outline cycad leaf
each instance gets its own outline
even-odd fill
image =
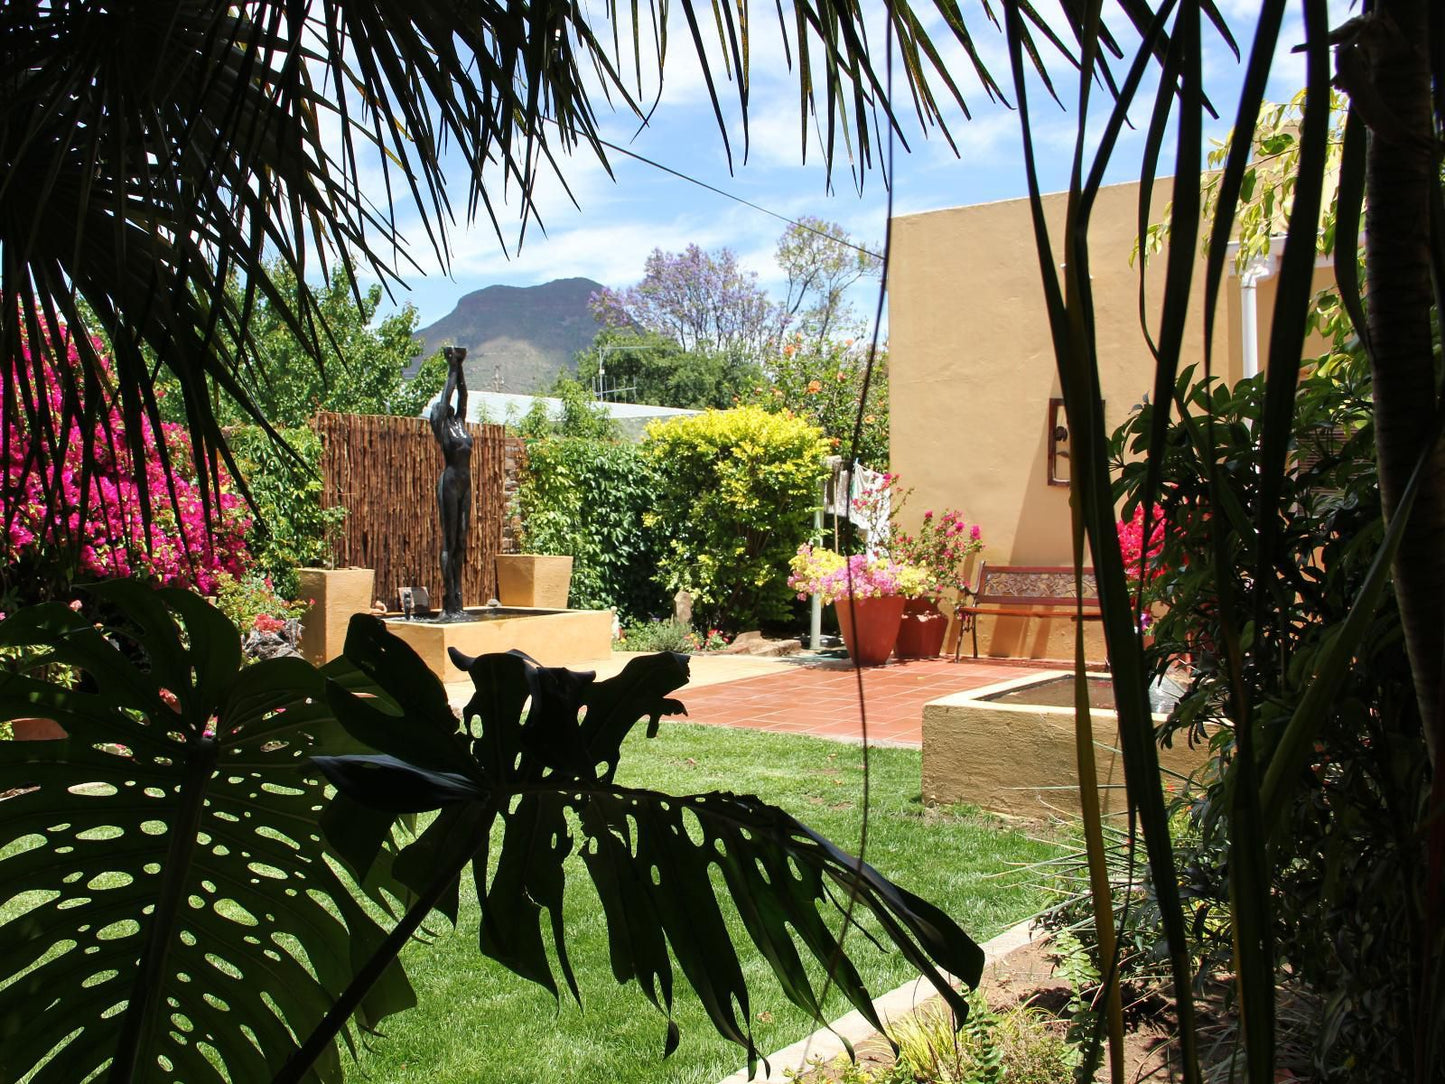
[[[0,742],[0,841],[0,1078],[71,1081],[87,1078],[111,1062],[107,1080],[188,1081],[223,1079],[207,1058],[214,1057],[233,1081],[267,1081],[295,1045],[293,1034],[307,1033],[385,937],[351,887],[334,872],[318,822],[324,787],[306,754],[353,752],[357,747],[326,709],[322,677],[298,659],[263,661],[241,670],[239,636],[226,619],[192,593],[117,582],[93,588],[94,600],[123,616],[122,632],[103,631],[62,605],[35,606],[0,623],[0,646],[35,649],[81,673],[77,689],[65,689],[32,672],[0,675],[0,720],[38,714],[57,719],[69,736],[50,742]],[[414,1001],[400,968],[394,966],[360,1009],[359,1020],[368,1027]],[[313,1069],[313,1080],[341,1080],[335,1047]]]
[[[483,855],[495,817],[502,820],[501,851],[488,880],[485,861],[472,862],[481,907],[480,950],[518,974],[558,994],[543,924],[545,911],[558,966],[573,996],[580,996],[567,954],[562,917],[568,858],[580,853],[607,922],[612,970],[619,983],[636,979],[647,997],[668,1017],[666,1051],[678,1043],[672,1014],[674,958],[718,1030],[757,1059],[749,1027],[749,995],[737,947],[712,879],[718,869],[750,939],[769,962],[789,999],[818,1019],[823,1011],[801,948],[826,969],[851,1002],[878,1027],[870,997],[842,944],[843,931],[828,923],[829,904],[852,897],[962,1016],[968,1010],[939,969],[976,985],[984,961],[979,947],[942,912],[855,860],[778,808],[751,796],[719,793],[675,797],[613,783],[622,742],[636,722],[682,711],[670,694],[688,679],[686,656],[663,654],[633,659],[619,675],[606,680],[540,666],[520,652],[454,659],[469,670],[477,690],[464,712],[463,740],[469,740],[473,766],[450,781],[419,767],[401,789],[411,797],[430,791],[443,811],[421,837],[397,856],[395,874],[423,897],[454,881],[473,855]],[[343,756],[326,761],[326,772],[349,799],[397,808],[395,795],[378,793],[377,760]],[[347,654],[365,658],[377,650],[371,640],[392,638],[379,621],[364,615],[352,620]],[[354,713],[367,733],[376,722],[365,701],[333,687],[331,699],[344,726]],[[469,797],[462,781],[484,780],[484,792]],[[374,675],[384,688],[394,670]],[[395,719],[398,734],[411,725],[408,719]],[[386,772],[403,770],[388,758]]]

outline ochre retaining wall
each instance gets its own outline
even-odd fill
[[[983,697],[1067,674],[1043,671],[1015,680],[934,700],[923,707],[923,798],[930,804],[970,803],[996,813],[1033,818],[1057,814],[1077,815],[1080,811],[1077,764],[1074,741],[1075,721],[1073,708],[987,701]],[[1104,814],[1121,814],[1125,811],[1123,762],[1118,749],[1118,725],[1114,711],[1095,709],[1091,714],[1101,804]],[[1160,768],[1186,777],[1205,763],[1210,752],[1203,745],[1190,749],[1181,734],[1169,749],[1159,748]]]

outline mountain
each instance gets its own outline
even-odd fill
[[[590,345],[600,327],[588,309],[588,299],[602,284],[581,277],[556,280],[532,287],[493,285],[463,296],[450,314],[417,332],[416,338],[424,343],[426,355],[445,346],[462,346],[468,350],[465,368],[470,389],[526,393],[545,391],[562,368],[572,368],[576,352]],[[502,385],[498,390],[494,381],[499,371]]]

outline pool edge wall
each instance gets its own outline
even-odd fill
[[[412,647],[436,676],[444,682],[463,680],[467,676],[450,662],[448,647],[472,656],[516,649],[529,655],[545,666],[567,666],[608,657],[611,653],[613,613],[609,610],[573,610],[469,622],[447,623],[422,623],[391,619],[387,621],[387,629]]]
[[[1051,814],[1078,815],[1080,809],[1072,707],[993,703],[985,698],[1069,675],[1067,671],[1041,671],[1016,679],[940,698],[924,705],[922,731],[922,795],[927,804],[970,803],[995,813],[1036,819]],[[1122,758],[1117,751],[1117,719],[1114,711],[1095,709],[1091,713],[1101,806],[1105,814],[1124,812],[1124,776]],[[1208,748],[1190,748],[1180,740],[1171,748],[1159,748],[1161,768],[1187,776],[1206,761]],[[1164,722],[1166,716],[1155,714],[1155,724]]]

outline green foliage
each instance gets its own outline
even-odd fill
[[[538,398],[518,425],[518,431],[524,438],[537,439],[548,437],[578,438],[602,441],[618,440],[620,433],[617,423],[580,383],[563,374],[558,377],[552,389],[552,395],[560,399],[562,406],[562,416],[555,420],[550,417],[545,403]]]
[[[325,322],[320,338],[326,347],[323,368],[312,362],[301,340],[280,309],[261,298],[252,317],[251,331],[264,364],[248,372],[241,381],[242,388],[271,424],[290,429],[302,427],[319,411],[418,416],[428,401],[442,389],[447,369],[439,351],[423,362],[413,380],[404,375],[421,352],[413,337],[417,322],[416,310],[409,305],[377,322],[376,315],[384,293],[378,284],[358,290],[343,267],[337,266],[325,285],[315,288],[318,322]],[[223,397],[220,401],[222,422],[241,425],[251,419]],[[271,270],[283,289],[295,290],[295,279],[279,265]]]
[[[833,968],[833,982],[868,1020],[881,1028],[866,987],[839,940],[854,906],[878,919],[886,936],[961,1016],[968,1006],[936,970],[942,966],[974,986],[982,969],[982,952],[945,914],[853,859],[781,810],[748,796],[721,792],[676,797],[614,783],[622,742],[642,717],[655,736],[660,718],[684,710],[669,694],[689,678],[685,656],[662,654],[634,658],[620,674],[604,681],[558,669],[544,669],[518,652],[452,660],[471,675],[477,691],[458,724],[440,684],[423,663],[376,619],[358,614],[348,634],[347,656],[407,712],[333,688],[330,700],[353,737],[383,754],[315,758],[347,803],[385,815],[336,817],[338,841],[359,871],[379,852],[393,815],[437,809],[436,818],[396,857],[395,870],[418,897],[399,929],[421,922],[434,906],[456,919],[460,873],[472,863],[481,917],[480,951],[556,996],[558,970],[576,999],[581,997],[563,936],[564,859],[578,852],[596,891],[609,932],[612,970],[619,983],[634,979],[666,1019],[666,1050],[676,1048],[679,1033],[671,1017],[674,957],[721,1035],[745,1047],[750,1067],[755,1064],[748,985],[717,896],[724,887],[736,905],[747,935],[768,960],[788,999],[818,1020],[822,1009],[798,948]],[[500,822],[504,837],[494,866],[489,862],[490,832]],[[844,921],[832,930],[818,908],[830,900]],[[550,914],[552,953],[542,926],[542,909]]]
[[[684,1038],[675,1054],[662,1060],[658,1021],[638,987],[616,988],[609,961],[608,936],[580,854],[565,861],[564,933],[584,1004],[558,1006],[544,990],[494,966],[478,967],[476,937],[479,914],[474,892],[462,893],[457,925],[424,944],[414,941],[401,956],[418,995],[419,1007],[387,1021],[385,1041],[372,1042],[357,1066],[364,1079],[393,1084],[507,1084],[564,1080],[569,1084],[710,1084],[734,1073],[743,1063],[736,1046],[715,1033],[700,1002],[683,991],[675,1000],[676,1020]],[[1028,826],[1008,826],[969,807],[926,807],[918,801],[919,749],[874,746],[867,755],[867,783],[861,748],[804,736],[666,720],[652,739],[639,725],[625,741],[616,781],[625,786],[678,794],[737,789],[739,780],[766,802],[780,807],[839,844],[857,840],[864,806],[868,811],[867,861],[887,877],[935,903],[979,940],[1002,931],[1036,910],[1042,900],[1034,879],[1017,875],[1021,864],[1042,859],[1056,848]],[[817,1024],[787,1000],[759,952],[747,952],[741,959],[751,991],[755,1042],[760,1050],[777,1050],[809,1035]],[[918,975],[897,952],[866,950],[860,940],[848,942],[867,987],[890,991]],[[824,1006],[829,1020],[851,1010],[834,988]],[[725,907],[730,928],[743,940],[746,932],[735,910]],[[492,830],[493,854],[504,836],[500,825]]]
[[[755,359],[742,352],[710,349],[700,346],[685,350],[666,334],[622,328],[606,328],[599,332],[591,348],[577,355],[577,381],[591,388],[601,365],[606,387],[622,389],[615,397],[620,401],[693,409],[729,407],[762,379],[762,370]]]
[[[89,589],[89,597],[122,618],[107,628],[57,602],[24,609],[0,624],[0,647],[42,647],[34,666],[61,663],[81,675],[75,690],[45,679],[40,668],[0,671],[0,720],[39,715],[59,722],[68,739],[0,745],[0,871],[6,904],[0,911],[0,1080],[85,1081],[112,1060],[109,1080],[187,1082],[219,1079],[214,1057],[232,1080],[268,1080],[384,937],[363,894],[339,873],[319,825],[325,787],[306,755],[349,752],[357,747],[336,725],[326,702],[322,674],[298,658],[261,661],[241,670],[241,644],[232,622],[191,592],[115,580]],[[414,1000],[399,968],[389,968],[359,1007],[358,1022],[371,1027]],[[312,1080],[341,1081],[340,1054],[328,1041]],[[367,689],[343,663],[328,668],[333,679]],[[391,885],[381,867],[371,885]]]
[[[669,592],[687,590],[692,596],[695,616],[705,623],[731,632],[788,616],[794,599],[787,582],[788,561],[808,536],[828,445],[819,429],[800,419],[746,407],[650,425],[642,445],[643,454],[659,478],[655,508],[643,518],[659,540],[661,576]]]
[[[931,999],[890,1027],[888,1033],[899,1048],[895,1064],[878,1070],[841,1058],[835,1065],[837,1084],[1073,1084],[1076,1054],[1042,1010],[1022,1006],[994,1012],[980,994],[968,996],[969,1016],[959,1024],[947,1007]]]
[[[595,438],[544,438],[527,440],[528,466],[517,497],[524,530],[524,548],[530,552],[573,556],[570,602],[580,608],[615,608],[623,622],[642,619],[671,609],[654,576],[659,556],[653,534],[643,527],[643,517],[656,501],[656,476],[638,446]]]
[[[790,413],[819,426],[829,441],[832,454],[851,456],[861,407],[862,423],[857,449],[857,460],[876,470],[885,470],[889,462],[889,404],[887,350],[881,347],[869,376],[867,372],[867,341],[861,338],[819,339],[797,333],[789,337],[779,356],[770,361],[766,378],[751,387],[743,399],[768,411]],[[865,375],[868,389],[864,395]]]
[[[648,652],[667,651],[686,653],[699,653],[719,650],[727,646],[728,637],[715,628],[699,634],[689,623],[673,619],[654,621],[625,627],[614,646],[619,650]]]
[[[300,620],[310,606],[306,600],[287,601],[278,594],[269,578],[253,570],[238,578],[223,572],[216,576],[215,606],[236,628],[243,638],[253,631],[264,632],[279,632],[289,620]]]
[[[1208,740],[1214,755],[1215,781],[1189,808],[1193,831],[1180,836],[1186,893],[1193,903],[1198,954],[1217,967],[1232,966],[1232,926],[1209,920],[1228,912],[1229,888],[1224,872],[1230,822],[1231,769],[1240,757],[1232,716],[1236,691],[1222,647],[1236,628],[1254,649],[1245,687],[1250,715],[1262,735],[1278,736],[1299,709],[1367,576],[1383,533],[1367,380],[1360,366],[1335,355],[1335,365],[1300,382],[1294,415],[1292,466],[1280,482],[1277,564],[1284,598],[1261,614],[1246,590],[1255,573],[1253,524],[1238,513],[1260,500],[1259,442],[1264,378],[1233,387],[1182,376],[1177,391],[1182,418],[1169,426],[1162,504],[1166,522],[1145,602],[1161,604],[1148,657],[1155,672],[1187,672],[1189,686],[1163,733],[1165,740]],[[1326,711],[1282,812],[1281,846],[1269,869],[1275,941],[1286,981],[1299,984],[1318,997],[1322,1015],[1313,1027],[1316,1069],[1328,1079],[1371,1079],[1401,1054],[1395,1037],[1408,1027],[1413,1013],[1409,984],[1403,982],[1424,925],[1423,845],[1416,827],[1428,793],[1428,759],[1401,639],[1398,611],[1388,597],[1371,618],[1354,660]],[[1144,464],[1122,461],[1126,449],[1137,448],[1153,417],[1147,405],[1114,436],[1126,506],[1138,500]],[[1212,496],[1205,481],[1211,457],[1224,489]]]
[[[326,534],[344,522],[344,509],[322,507],[321,444],[314,431],[304,426],[281,433],[301,462],[279,447],[256,425],[233,429],[229,440],[243,477],[247,478],[258,513],[248,540],[253,558],[252,569],[270,578],[280,596],[294,600],[300,588],[295,570],[303,567],[328,567],[332,557]]]
[[[685,653],[692,651],[691,640],[695,635],[689,623],[673,619],[651,621],[625,626],[615,646],[620,650],[650,652],[667,651]]]

